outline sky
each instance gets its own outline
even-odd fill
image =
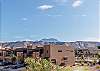
[[[38,40],[44,38],[55,38],[61,41],[75,41],[79,40],[94,41],[100,41],[100,24],[99,20],[100,4],[99,6],[100,0],[0,0],[0,41],[10,41],[27,40]]]

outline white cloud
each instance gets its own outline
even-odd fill
[[[29,19],[27,18],[23,17],[25,18],[21,18],[21,20],[25,21]]]
[[[38,7],[38,9],[43,10],[47,10],[53,8],[55,6],[49,5],[42,5]]]
[[[80,0],[75,0],[72,5],[72,7],[75,7],[73,8],[78,7],[82,4],[82,1]]]
[[[80,15],[84,17],[88,15],[85,14]]]

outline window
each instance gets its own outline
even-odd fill
[[[6,54],[6,56],[11,56],[11,52],[9,51],[7,51]]]
[[[48,54],[48,49],[47,52]]]
[[[33,52],[32,51],[28,51],[27,53],[27,57],[28,55],[29,57],[32,56]]]
[[[51,62],[55,64],[56,64],[56,59],[51,59]]]
[[[0,52],[0,56],[2,56],[2,52]]]
[[[67,57],[63,57],[63,60],[68,60],[68,58]]]
[[[100,46],[97,46],[98,49],[100,49]]]
[[[64,66],[65,64],[66,63],[61,63],[60,66]]]
[[[2,53],[0,53],[0,56],[2,56]]]
[[[58,50],[58,52],[62,52],[62,50]]]
[[[73,52],[73,50],[69,51],[72,52]]]

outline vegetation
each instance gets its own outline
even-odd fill
[[[96,47],[99,49],[100,49],[100,46]]]
[[[29,58],[29,57],[25,59],[25,63],[27,64],[26,69],[30,71],[51,71],[52,67],[52,64],[48,61],[45,59],[37,59]]]
[[[100,70],[100,66],[96,66],[96,69]]]
[[[85,66],[81,67],[77,66],[75,67],[65,66],[67,67],[55,65],[53,64],[49,61],[45,59],[37,59],[29,58],[29,57],[25,59],[25,63],[27,64],[26,69],[26,71],[76,71],[74,70],[79,71],[77,70],[82,71],[89,71],[89,68]]]
[[[15,64],[16,60],[17,60],[15,55],[13,53],[11,56],[12,58],[11,59],[13,64]]]

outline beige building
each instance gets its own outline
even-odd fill
[[[44,45],[44,51],[43,56],[44,58],[48,58],[51,62],[56,64],[59,65],[63,66],[64,65],[74,65],[75,63],[75,58],[74,49],[71,47],[65,44],[61,45]]]
[[[6,62],[10,61],[11,63],[11,55],[13,51],[11,50],[13,49],[8,48],[4,47],[6,48],[2,48],[1,46],[0,51],[0,61],[6,61]]]
[[[38,46],[34,45],[30,45],[26,47],[17,47],[13,49],[7,49],[9,48],[4,49],[0,49],[0,58],[1,60],[5,60],[11,61],[12,57],[11,55],[13,54],[19,58],[22,57],[23,60],[25,57],[42,58],[44,58],[49,59],[52,63],[63,66],[65,65],[66,67],[66,65],[70,66],[75,64],[75,58],[74,49],[70,46],[66,44],[61,44],[63,45],[57,44],[51,44],[49,45],[44,45],[42,46],[38,45],[40,46],[36,45]],[[8,59],[9,56],[9,60]]]

